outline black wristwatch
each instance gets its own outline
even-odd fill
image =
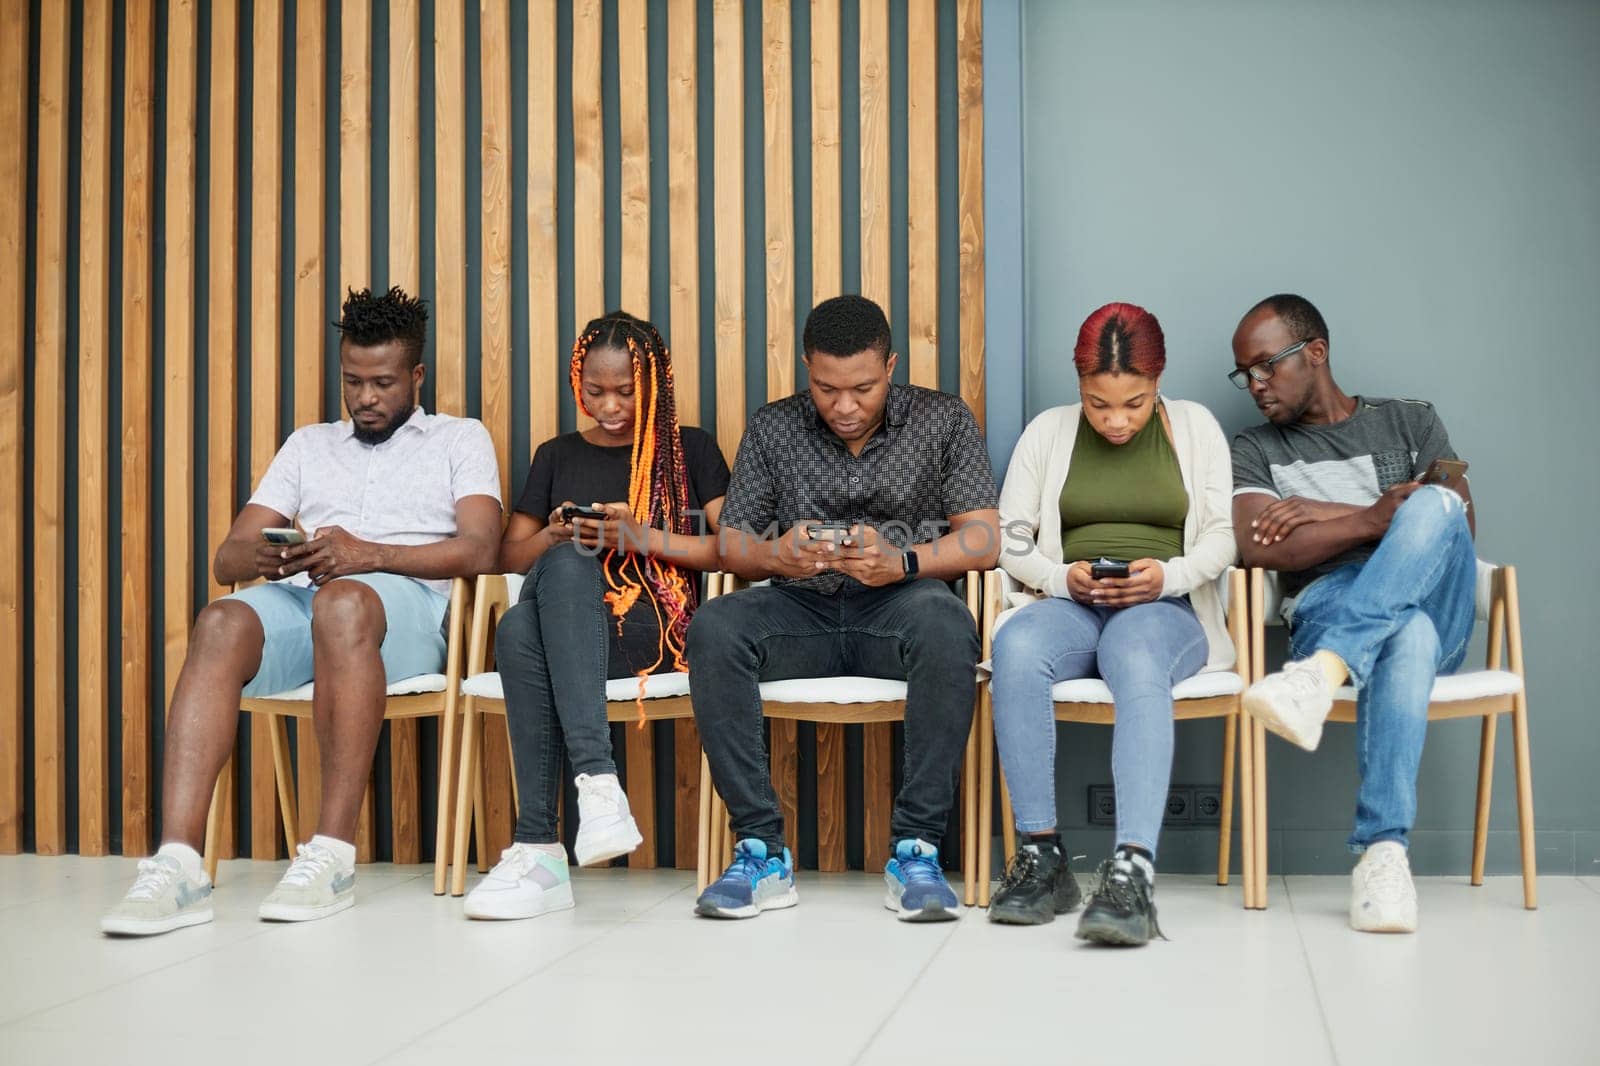
[[[918,557],[914,549],[909,548],[902,550],[902,559],[904,574],[902,581],[907,582],[917,579],[919,570],[919,562]]]

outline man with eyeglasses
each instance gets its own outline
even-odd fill
[[[1434,460],[1455,460],[1444,425],[1428,402],[1346,395],[1330,371],[1328,331],[1320,312],[1304,297],[1282,294],[1262,300],[1243,317],[1233,337],[1233,384],[1248,391],[1268,423],[1242,431],[1233,441],[1235,535],[1245,565],[1280,571],[1292,661],[1248,689],[1245,707],[1269,729],[1305,749],[1314,751],[1340,685],[1357,688],[1359,790],[1350,850],[1362,856],[1352,875],[1351,926],[1361,932],[1413,932],[1418,910],[1406,850],[1416,811],[1416,777],[1425,738],[1428,702],[1436,674],[1453,672],[1461,663],[1474,623],[1475,558],[1470,494],[1463,477],[1446,486],[1421,483]]]

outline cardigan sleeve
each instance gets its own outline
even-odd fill
[[[1163,597],[1177,597],[1189,594],[1196,588],[1214,581],[1235,561],[1237,550],[1232,527],[1232,472],[1228,442],[1215,417],[1202,405],[1190,403],[1188,413],[1192,430],[1183,437],[1183,446],[1193,449],[1190,457],[1198,499],[1191,501],[1191,507],[1198,507],[1196,537],[1181,556],[1168,560],[1164,565]]]
[[[1027,587],[1058,597],[1066,597],[1065,567],[1040,551],[1036,540],[1041,521],[1040,511],[1044,480],[1053,448],[1053,412],[1046,411],[1029,423],[1018,442],[1008,466],[999,501],[1002,543],[999,564],[1008,574]]]

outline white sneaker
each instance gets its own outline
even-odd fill
[[[579,867],[598,865],[632,852],[642,843],[642,837],[630,812],[628,800],[615,774],[588,775],[580,773],[576,778],[580,822],[573,849]]]
[[[1418,906],[1406,849],[1395,841],[1383,841],[1368,848],[1352,872],[1352,892],[1349,915],[1350,925],[1354,930],[1367,932],[1412,933],[1417,928]]]
[[[159,855],[138,862],[138,876],[122,900],[102,917],[100,927],[103,933],[124,936],[149,936],[213,921],[212,898],[213,886],[202,870],[197,880],[189,878],[178,860],[171,855]]]
[[[273,921],[306,921],[324,918],[349,908],[354,904],[354,868],[344,868],[332,850],[313,841],[299,845],[297,856],[274,890],[258,908],[259,919]]]
[[[504,850],[497,864],[464,900],[464,915],[471,919],[498,920],[524,919],[574,907],[567,861],[538,850],[536,845],[516,843]]]
[[[1287,663],[1283,670],[1266,676],[1249,687],[1243,698],[1245,709],[1272,732],[1308,751],[1314,751],[1319,745],[1323,724],[1333,707],[1333,695],[1321,666],[1313,658]]]

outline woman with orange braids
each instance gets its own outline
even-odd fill
[[[588,323],[573,348],[569,374],[579,410],[597,420],[592,428],[555,437],[539,446],[500,548],[499,570],[528,573],[518,602],[503,615],[496,634],[496,659],[504,688],[520,805],[513,843],[464,902],[468,918],[522,919],[573,906],[566,855],[555,816],[564,747],[576,774],[579,823],[574,849],[578,865],[601,864],[632,851],[642,842],[613,763],[605,693],[607,679],[647,676],[660,671],[684,670],[684,637],[698,598],[698,573],[718,568],[715,531],[729,480],[729,469],[713,437],[700,429],[679,427],[669,352],[655,327],[620,310]],[[606,515],[600,520],[573,514],[574,501]]]

